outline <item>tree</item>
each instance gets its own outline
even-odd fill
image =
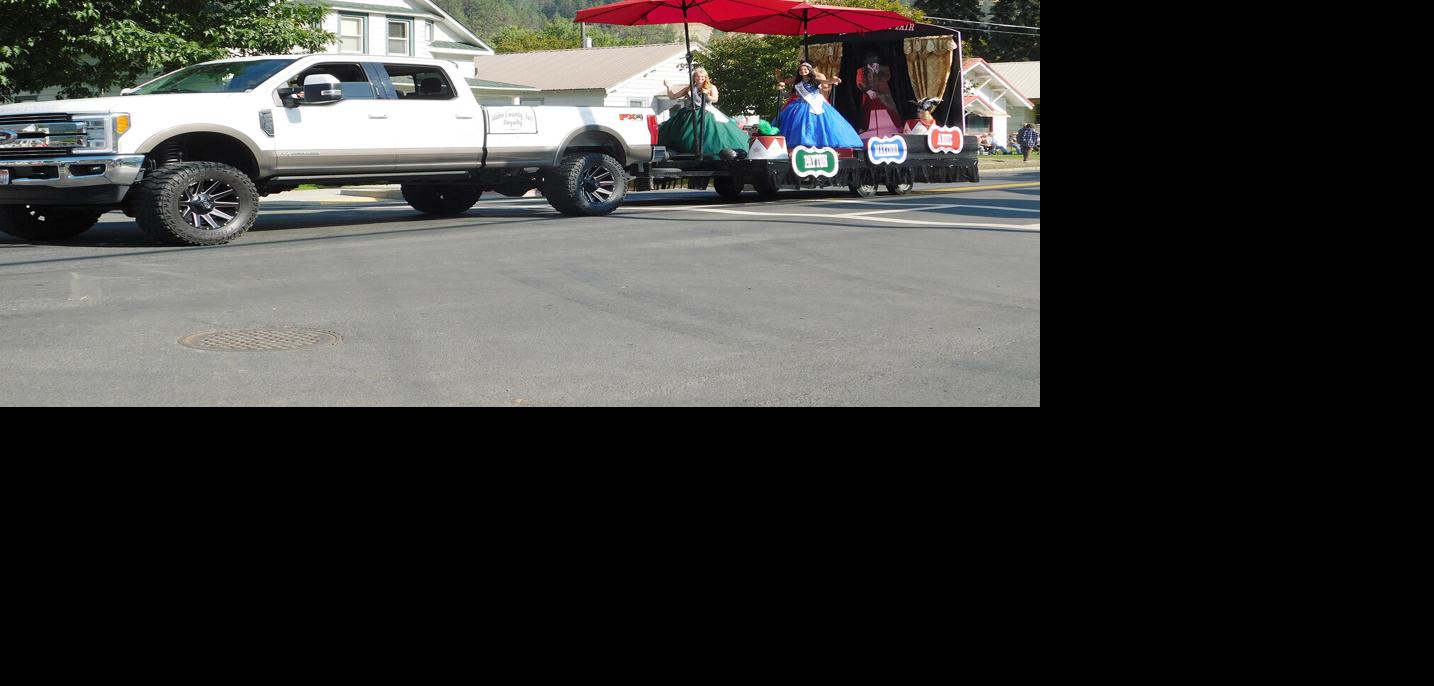
[[[1040,61],[1040,35],[1027,29],[1004,27],[992,27],[996,32],[991,33],[986,50],[982,57],[992,62],[1029,61]],[[1040,0],[1000,0],[995,7],[991,21],[1001,24],[1036,27],[1040,26]]]
[[[953,28],[961,32],[963,45],[962,55],[966,57],[973,57],[982,55],[990,34],[981,30],[986,27],[968,22],[981,22],[987,20],[984,0],[916,0],[913,6],[925,12],[928,16],[946,19],[958,20]]]
[[[729,114],[739,114],[748,107],[754,107],[767,119],[774,120],[779,106],[774,72],[779,69],[785,74],[792,74],[800,48],[799,38],[790,36],[759,36],[750,34],[728,33],[715,38],[698,57],[699,64],[707,68],[714,84],[719,87],[721,99],[718,106]]]
[[[509,27],[498,32],[491,41],[491,45],[497,53],[512,53],[551,50],[568,50],[582,48],[581,27],[569,20],[557,19],[549,21],[541,30],[519,27]],[[587,30],[588,37],[593,39],[593,47],[606,47],[645,44],[641,38],[622,38],[591,25]]]
[[[317,5],[302,5],[270,0],[183,0],[160,2],[141,0],[0,0],[0,14],[12,19],[0,25],[0,95],[59,87],[61,97],[93,96],[123,86],[135,85],[143,76],[170,71],[189,64],[236,55],[287,54],[296,49],[318,53],[336,37],[320,28],[327,9]]]
[[[801,54],[801,38],[796,36],[759,36],[751,34],[719,32],[699,55],[698,62],[708,70],[712,80],[721,90],[720,108],[735,115],[748,107],[754,107],[766,118],[774,120],[779,106],[774,71],[781,68],[783,75],[792,75]],[[821,0],[818,4],[893,10],[919,23],[925,20],[925,13],[907,6],[896,0]]]
[[[437,5],[500,52],[513,52],[518,50],[497,49],[498,36],[507,32],[506,41],[510,46],[556,45],[558,29],[549,29],[549,24],[555,21],[572,21],[578,9],[605,4],[607,0],[434,0]],[[670,26],[643,26],[637,27],[602,25],[601,31],[607,38],[622,39],[624,44],[673,42],[673,32]],[[595,37],[595,45],[601,44],[593,30],[600,25],[588,25],[587,33]],[[557,46],[563,48],[581,48],[580,36],[570,45]],[[539,37],[546,33],[555,37],[552,44]],[[540,49],[558,49],[555,47],[544,47]]]

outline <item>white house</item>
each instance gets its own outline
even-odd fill
[[[991,63],[991,67],[1005,78],[1005,80],[1035,106],[1034,110],[1017,109],[1010,112],[1009,128],[1013,131],[1031,122],[1038,131],[1040,127],[1040,61],[1026,61],[1024,62],[1013,62]]]
[[[966,116],[966,133],[971,135],[990,134],[1003,145],[1008,139],[1008,134],[1020,126],[1012,127],[1013,111],[1020,122],[1034,119],[1035,104],[1028,99],[1009,81],[989,63],[979,57],[964,61],[962,71],[965,82],[964,104]],[[1028,110],[1032,112],[1029,116],[1020,110]]]
[[[653,107],[655,98],[665,98],[664,79],[677,88],[689,83],[685,60],[685,44],[660,44],[489,55],[475,57],[473,61],[476,79],[511,84],[525,84],[538,90],[530,93],[508,93],[475,90],[484,105],[549,105],[578,106]],[[693,42],[693,51],[700,49],[701,45]]]
[[[476,56],[495,54],[493,50],[466,27],[429,0],[366,0],[362,3],[345,0],[289,0],[301,4],[317,4],[330,9],[323,25],[324,29],[339,36],[337,42],[329,47],[328,52],[379,55],[395,55],[443,59],[457,62],[466,77],[472,78],[472,59]]]

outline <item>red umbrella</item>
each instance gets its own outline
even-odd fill
[[[720,21],[735,21],[780,13],[797,3],[787,0],[625,0],[620,2],[579,10],[574,18],[575,23],[598,23],[630,26],[683,23],[687,51],[686,58],[689,76],[689,92],[693,84],[692,57],[688,24],[693,21],[711,26]],[[699,127],[693,133],[699,137],[701,117],[698,117]],[[697,150],[702,150],[699,142]]]
[[[697,22],[708,25],[718,21],[731,20],[754,16],[766,16],[797,3],[792,0],[625,0],[615,3],[579,10],[574,21],[578,23],[600,23],[632,26]]]
[[[783,35],[800,35],[804,37],[811,34],[862,33],[885,30],[915,24],[913,20],[893,11],[885,10],[821,5],[804,2],[791,3],[783,12],[757,17],[746,17],[724,20],[709,25],[719,30],[730,32]]]

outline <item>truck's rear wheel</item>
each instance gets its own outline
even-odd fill
[[[30,205],[0,206],[0,232],[25,240],[40,241],[61,241],[70,239],[83,233],[92,227],[103,213],[99,210],[67,209]]]
[[[625,196],[628,181],[625,171],[615,158],[601,153],[572,154],[564,158],[561,164],[546,175],[544,182],[544,194],[553,208],[564,214],[578,216],[597,216],[609,214],[621,204]]]
[[[479,201],[483,191],[474,185],[446,184],[403,184],[401,188],[404,199],[415,209],[424,213],[440,215],[455,215],[464,213]]]
[[[141,184],[135,204],[135,221],[146,233],[163,243],[181,245],[218,245],[227,243],[246,233],[257,222],[259,195],[251,179],[243,172],[231,166],[213,162],[182,162],[163,167],[149,174]]]

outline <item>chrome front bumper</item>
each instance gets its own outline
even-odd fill
[[[142,178],[144,155],[112,156],[70,156],[47,159],[6,159],[0,152],[0,170],[8,171],[9,183],[0,182],[0,194],[7,188],[73,188],[110,185],[128,187]]]

